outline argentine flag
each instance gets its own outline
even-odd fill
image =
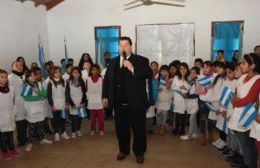
[[[162,88],[166,86],[166,80],[162,78],[161,77],[159,83],[160,81],[160,88]]]
[[[85,108],[77,108],[78,116],[82,118],[86,118],[87,117],[87,113]]]
[[[205,88],[209,87],[211,85],[212,81],[212,77],[210,77],[204,76],[206,77],[201,77],[203,78],[198,79],[198,81],[200,84],[201,85]]]
[[[255,108],[253,104],[247,104],[249,105],[245,106],[240,117],[238,125],[245,129],[248,129],[251,125],[255,119],[258,114],[258,113]]]
[[[225,108],[229,108],[228,107],[230,104],[232,99],[235,94],[233,91],[226,86],[225,86],[221,94],[220,98],[220,102]]]
[[[61,114],[61,118],[63,119],[67,119],[69,116],[69,110],[65,109],[66,110],[62,110],[60,114]]]
[[[217,109],[213,106],[211,102],[207,102],[205,103],[207,107],[210,111],[217,112]]]

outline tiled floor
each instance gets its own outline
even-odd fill
[[[178,138],[170,135],[160,136],[148,136],[148,150],[146,156],[145,165],[138,165],[135,161],[135,157],[132,155],[125,160],[120,162],[116,161],[116,155],[118,151],[116,137],[115,135],[113,122],[110,121],[106,123],[106,132],[105,136],[89,136],[89,123],[84,122],[82,130],[83,129],[84,136],[82,138],[78,138],[74,140],[63,141],[50,145],[40,145],[36,142],[31,152],[27,153],[23,152],[23,148],[19,149],[22,155],[20,158],[9,161],[0,160],[0,168],[100,168],[104,167],[109,168],[135,168],[139,167],[146,168],[229,168],[229,165],[224,160],[225,158],[215,149],[210,145],[203,147],[199,145],[197,140],[185,142],[182,141]]]

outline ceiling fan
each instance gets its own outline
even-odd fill
[[[127,10],[135,8],[141,6],[145,5],[145,6],[158,5],[165,5],[170,6],[181,7],[185,7],[185,4],[182,4],[187,0],[167,0],[170,1],[174,1],[175,3],[166,2],[162,2],[150,0],[136,0],[131,2],[130,2],[124,5],[126,8],[123,10]]]

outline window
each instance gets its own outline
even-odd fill
[[[218,50],[224,50],[224,54],[225,58],[226,61],[231,62],[235,51],[239,51],[239,57],[240,59],[242,54],[243,40],[243,30],[244,22],[242,21],[232,21],[228,22],[213,22],[212,25],[212,54],[211,58],[212,60],[216,60]]]
[[[109,52],[110,53],[110,57],[111,59],[116,57],[117,55],[118,57],[118,45],[119,39],[121,35],[121,27],[119,26],[107,26],[105,27],[95,27],[95,45],[96,53],[95,51],[96,57],[96,63],[100,65],[105,65],[104,54],[105,52]]]

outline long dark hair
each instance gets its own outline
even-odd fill
[[[260,59],[256,54],[252,53],[248,54],[245,54],[243,58],[244,58],[249,65],[253,65],[256,67],[252,70],[255,71],[253,72],[260,73]]]
[[[86,61],[90,62],[91,65],[93,65],[93,62],[91,57],[89,53],[83,53],[80,60],[79,65],[80,66],[78,66],[80,71],[84,70],[83,69],[84,62],[87,60],[84,60],[84,57],[87,57],[89,59]]]
[[[83,79],[82,78],[81,72],[78,67],[73,67],[70,74],[69,82],[73,81],[74,79],[73,73],[74,71],[78,71],[78,72],[80,75],[78,79],[80,84],[84,83]]]
[[[177,75],[179,79],[183,79],[182,78],[187,81],[188,81],[189,71],[189,67],[187,63],[184,62],[180,64],[180,67],[182,67],[186,68],[187,72],[185,76],[184,75],[184,79],[182,76],[180,72],[180,70]]]
[[[100,75],[101,71],[100,66],[97,64],[93,64],[90,69],[89,76],[90,76],[94,75],[92,74],[92,70],[95,68],[97,68],[97,69],[99,72],[99,76],[102,76]]]
[[[55,66],[52,70],[50,78],[54,84],[57,89],[57,86],[60,84],[62,84],[63,88],[65,86],[65,82],[62,76],[62,74],[59,81],[55,81],[54,79],[54,75],[55,71],[59,70],[61,73],[61,71],[60,67]]]
[[[24,57],[20,56],[16,58],[16,62],[20,62],[20,60],[23,60],[23,72],[26,72],[28,69],[29,71],[29,69],[26,64]]]
[[[226,75],[226,73],[222,73],[224,74],[218,74],[215,78],[213,82],[213,86],[215,86],[219,79],[224,79]],[[219,67],[224,69],[225,71],[226,67],[226,66],[224,62],[216,61],[215,63],[215,67]]]

